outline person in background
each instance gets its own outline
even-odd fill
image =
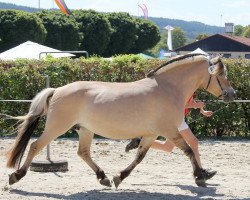
[[[190,147],[193,151],[195,155],[196,161],[197,159],[198,164],[201,168],[204,176],[204,179],[207,180],[213,177],[217,172],[212,170],[203,169],[201,163],[199,151],[199,142],[195,135],[194,135],[189,127],[185,121],[184,117],[181,125],[178,129],[179,132]],[[195,102],[192,95],[185,106],[184,116],[186,116],[189,112],[189,108],[200,109],[200,113],[205,116],[210,118],[213,114],[213,112],[204,110],[205,103],[203,102]],[[170,140],[163,141],[157,140],[156,140],[152,143],[151,148],[171,153],[172,151],[175,146]],[[139,138],[135,138],[130,141],[130,143],[126,145],[125,151],[127,152],[138,147],[141,139]]]

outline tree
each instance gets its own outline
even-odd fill
[[[85,50],[89,52],[91,54],[103,55],[104,51],[106,50],[107,46],[109,43],[112,31],[111,25],[105,15],[92,10],[77,10],[73,12],[73,14],[80,27],[80,32],[82,33],[83,37],[83,38],[80,45],[80,50]]]
[[[244,31],[243,34],[244,37],[250,38],[250,26],[247,26]]]
[[[124,13],[120,12],[121,13],[111,13],[107,14],[107,17],[113,29],[112,36],[111,34],[110,42],[105,52],[106,57],[107,56],[111,56],[115,54],[124,54],[129,53],[129,52],[134,46],[134,44],[137,38],[136,35],[136,24],[135,24],[133,19],[128,13]]]
[[[78,50],[80,41],[79,28],[77,23],[75,19],[71,16],[67,16],[64,14],[58,11],[44,11],[37,13],[38,16],[42,21],[47,31],[47,35],[45,41],[45,45],[61,50]]]
[[[244,31],[244,27],[241,25],[236,25],[234,28],[234,33],[232,33],[236,36],[242,36]]]
[[[177,48],[185,45],[187,39],[186,38],[185,33],[181,28],[177,27],[172,31],[172,41],[173,49],[176,49]]]
[[[137,17],[134,21],[136,25],[136,34],[137,38],[132,49],[129,51],[132,53],[139,53],[144,51],[155,46],[160,40],[160,32],[158,27],[153,23],[151,21],[138,18]]]
[[[24,11],[8,10],[0,10],[0,51],[4,51],[28,40],[30,40],[34,42],[43,43],[45,39],[46,35],[46,30],[42,23],[42,22],[35,14],[23,12]]]
[[[198,34],[195,39],[198,40],[204,39],[208,37],[210,35],[203,33],[202,34]]]

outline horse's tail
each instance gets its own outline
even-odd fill
[[[13,117],[11,116],[5,115],[5,118],[14,119],[16,119],[22,121],[18,128],[18,134],[14,144],[12,148],[8,151],[7,156],[7,167],[12,168],[17,167],[15,168],[20,168],[20,163],[28,143],[30,139],[32,134],[36,128],[38,124],[40,117],[46,114],[48,109],[50,96],[51,97],[52,97],[55,90],[54,88],[47,88],[42,91],[36,95],[31,104],[29,110],[28,114],[24,116]]]

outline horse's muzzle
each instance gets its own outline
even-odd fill
[[[234,101],[236,97],[236,93],[234,89],[232,88],[227,89],[229,90],[223,90],[222,95],[223,101],[226,102],[230,102]]]

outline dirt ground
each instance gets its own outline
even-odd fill
[[[211,140],[201,141],[200,146],[201,157],[204,168],[211,168],[218,171],[217,175],[212,179],[207,181],[208,186],[205,188],[197,187],[194,182],[192,175],[192,168],[190,162],[179,149],[174,149],[173,153],[169,154],[154,150],[150,150],[144,160],[135,169],[128,178],[124,180],[118,189],[104,187],[97,182],[95,174],[76,154],[78,145],[77,139],[59,139],[51,143],[51,156],[53,161],[63,160],[67,160],[69,165],[69,171],[65,173],[60,172],[56,173],[43,173],[28,171],[27,175],[19,182],[11,186],[8,185],[8,175],[14,171],[5,167],[6,163],[6,159],[4,153],[10,146],[14,140],[0,138],[0,199],[7,200],[35,200],[56,199],[79,200],[77,199],[92,200],[98,199],[107,200],[115,199],[124,200],[132,200],[136,199],[151,200],[160,199],[175,200],[208,199],[206,200],[219,199],[250,199],[250,141],[217,141]],[[130,164],[134,157],[136,152],[135,150],[128,153],[123,152],[128,141],[100,140],[94,140],[92,147],[92,157],[101,167],[110,179],[120,171]],[[44,149],[36,158],[36,160],[45,160],[46,151]]]

